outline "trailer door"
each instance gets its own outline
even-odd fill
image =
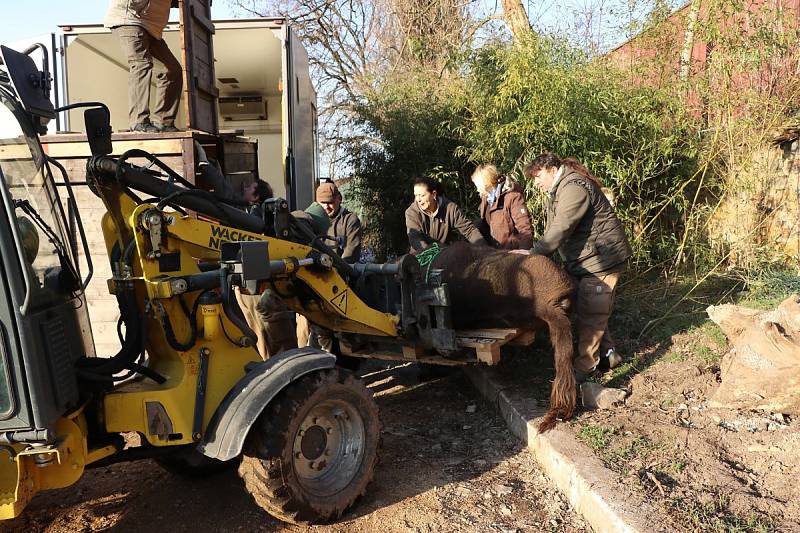
[[[316,97],[309,75],[308,55],[300,40],[288,25],[285,29],[284,50],[284,76],[283,83],[284,125],[287,190],[291,209],[303,209],[313,202],[316,183],[316,129],[314,108],[316,103]]]

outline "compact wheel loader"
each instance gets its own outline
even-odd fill
[[[46,64],[41,72],[30,57],[36,46],[22,53],[0,46],[0,345],[0,520],[18,516],[36,492],[70,486],[89,468],[150,457],[172,470],[199,474],[235,466],[256,502],[269,513],[288,522],[318,522],[337,518],[364,493],[377,465],[381,427],[377,406],[362,380],[338,365],[334,354],[311,348],[289,350],[263,361],[254,348],[255,337],[237,307],[236,293],[257,295],[265,292],[335,335],[337,351],[353,356],[428,361],[441,364],[472,362],[464,347],[496,355],[492,342],[461,341],[450,326],[447,288],[430,269],[421,277],[419,262],[409,255],[396,264],[348,265],[290,212],[282,199],[266,200],[258,217],[195,187],[149,153],[135,149],[113,159],[109,110],[101,103],[84,103],[55,110],[49,98],[50,78]],[[59,170],[69,212],[77,211],[70,181],[62,167],[43,152],[38,136],[59,110],[84,106],[87,137],[93,155],[87,163],[87,184],[107,208],[101,224],[113,275],[107,286],[119,303],[121,351],[111,357],[95,355],[84,291],[92,274],[91,255],[79,217],[67,217],[52,170]],[[125,436],[136,432],[141,438],[140,446],[127,446]],[[131,163],[132,158],[149,162],[145,168]]]

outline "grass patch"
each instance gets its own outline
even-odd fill
[[[609,426],[605,426],[590,424],[583,425],[578,433],[578,437],[582,440],[594,450],[599,451],[603,451],[607,450],[611,442],[612,438],[617,432],[617,428]]]
[[[661,464],[653,466],[653,470],[657,473],[668,475],[676,475],[682,473],[685,469],[687,465],[686,462],[678,459],[675,459],[665,464]]]
[[[706,334],[709,339],[720,348],[726,348],[728,345],[728,341],[727,337],[720,327],[710,321],[706,329]]]
[[[683,354],[677,351],[670,351],[665,355],[663,360],[668,363],[674,363],[681,362],[685,360],[685,358]]]
[[[709,501],[704,503],[694,500],[679,498],[672,500],[673,512],[685,523],[691,527],[693,531],[712,533],[768,533],[774,531],[773,521],[767,517],[763,517],[751,512],[747,517],[738,516],[729,509],[730,501],[726,495],[718,493]]]
[[[656,448],[655,444],[647,438],[641,435],[634,438],[628,443],[612,451],[612,455],[615,459],[626,462],[634,458],[649,452]]]

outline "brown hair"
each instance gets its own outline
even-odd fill
[[[536,157],[534,160],[526,165],[523,170],[523,175],[529,178],[541,169],[554,167],[559,168],[563,165],[567,165],[577,173],[589,179],[601,188],[603,187],[602,182],[585,167],[579,160],[574,157],[568,157],[562,160],[550,152],[545,152]]]

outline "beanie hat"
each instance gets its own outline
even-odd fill
[[[316,190],[316,201],[328,203],[333,202],[337,195],[342,196],[335,184],[331,182],[324,182],[319,185]]]

